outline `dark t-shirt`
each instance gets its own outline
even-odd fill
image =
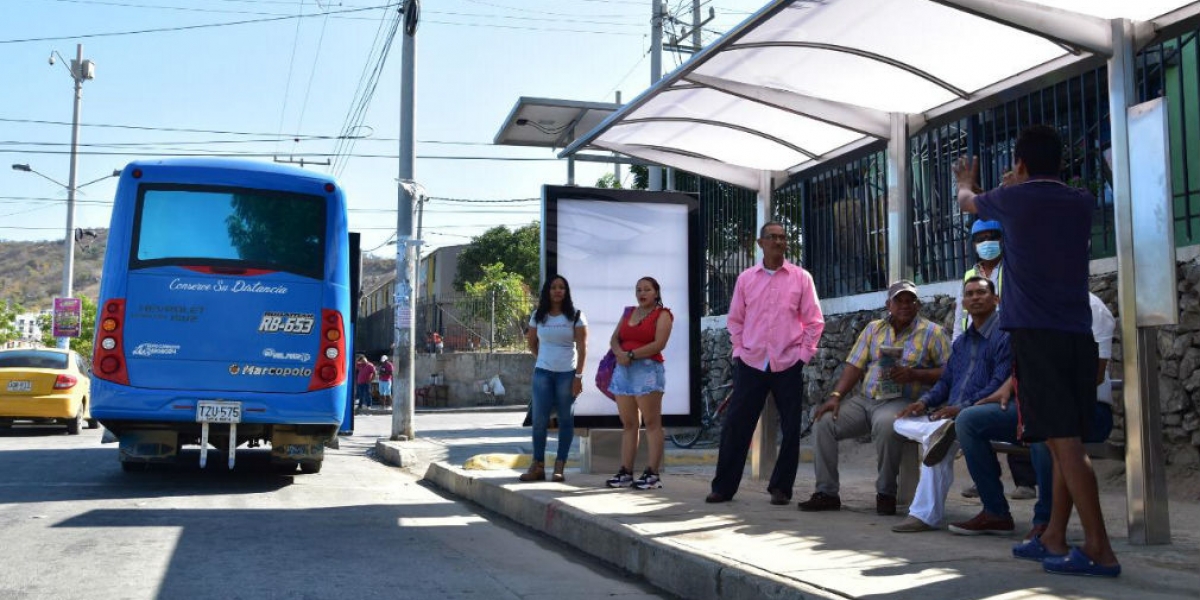
[[[975,200],[980,218],[1000,221],[1004,231],[1005,282],[1002,299],[1004,310],[1000,311],[1000,327],[1006,330],[1022,328],[1055,330],[1091,334],[1091,316],[1088,293],[1089,262],[1088,249],[1095,199],[1087,191],[1069,187],[1056,180],[1035,180],[981,194]]]

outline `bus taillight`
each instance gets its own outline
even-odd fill
[[[346,379],[345,350],[345,339],[342,315],[337,310],[323,309],[321,323],[321,347],[308,389],[310,391],[330,388],[342,384]]]
[[[93,375],[102,379],[125,385],[129,385],[129,380],[123,352],[123,332],[125,305],[124,299],[110,299],[105,304],[101,314],[99,330],[97,337],[98,344],[94,350],[93,359]]]

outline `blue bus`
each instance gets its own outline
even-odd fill
[[[233,469],[236,447],[270,444],[272,462],[284,469],[319,473],[326,443],[334,443],[347,407],[351,294],[350,254],[345,199],[341,187],[330,177],[278,164],[218,159],[179,159],[135,162],[125,166],[117,187],[103,269],[93,356],[92,415],[119,441],[121,466],[127,471],[146,463],[175,461],[182,446],[199,444],[201,467],[206,463],[210,446],[227,452],[229,467]]]

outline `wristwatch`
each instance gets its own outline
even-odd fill
[[[576,372],[574,376],[577,379],[581,379],[583,378],[583,374],[581,373]]]
[[[627,350],[626,356],[631,360],[635,360],[635,355],[633,350],[629,350],[628,352]]]

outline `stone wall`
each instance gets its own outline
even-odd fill
[[[1169,464],[1192,464],[1200,462],[1200,257],[1179,264],[1177,273],[1180,317],[1178,326],[1158,328],[1159,370],[1159,406],[1162,417],[1164,443]],[[806,408],[823,400],[832,389],[841,373],[842,362],[859,334],[868,322],[885,315],[882,309],[826,316],[826,326],[816,355],[805,368],[806,388]],[[724,397],[730,378],[730,360],[731,346],[727,330],[723,328],[706,329],[702,335],[703,394],[706,398],[719,400]],[[1113,360],[1109,371],[1119,380],[1122,376],[1120,316],[1117,307],[1116,273],[1110,273],[1092,277],[1090,289],[1105,302],[1118,321],[1113,347]],[[954,297],[940,295],[923,302],[921,315],[950,328]],[[1114,418],[1114,430],[1109,439],[1124,440],[1124,410],[1118,392]]]
[[[417,354],[415,364],[415,386],[420,387],[431,383],[431,377],[435,374],[440,374],[444,384],[448,386],[448,407],[464,407],[501,404],[526,404],[531,397],[531,387],[534,368],[534,356],[528,352],[505,353],[465,352],[441,354]],[[493,397],[483,392],[482,383],[489,380],[498,374],[506,392],[503,397]]]

